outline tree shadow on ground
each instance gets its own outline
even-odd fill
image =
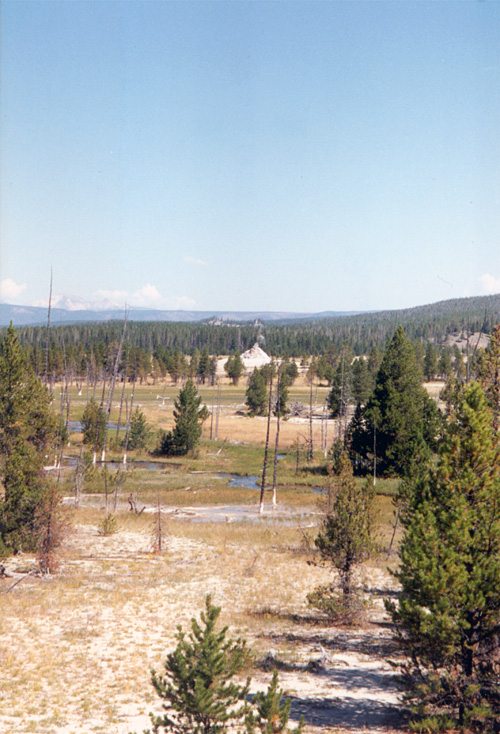
[[[392,637],[385,637],[371,636],[364,630],[353,631],[349,630],[334,629],[330,628],[330,634],[321,632],[311,633],[307,631],[299,632],[268,632],[257,634],[258,638],[268,640],[271,644],[277,646],[281,643],[290,644],[290,643],[318,650],[322,648],[329,653],[355,653],[380,659],[399,655],[397,643]]]
[[[395,692],[393,677],[390,672],[353,666],[341,667],[337,664],[320,663],[318,667],[286,663],[273,666],[283,672],[308,674],[318,681],[317,691],[324,691],[326,695],[314,697],[309,696],[289,695],[292,703],[290,718],[298,722],[303,715],[306,725],[325,727],[342,727],[342,729],[354,731],[387,728],[395,729],[406,726],[410,713],[404,706],[383,699],[387,694]],[[281,683],[286,688],[287,681],[285,676]]]
[[[301,614],[285,612],[271,607],[264,607],[254,611],[247,612],[250,616],[261,617],[269,617],[276,618],[277,620],[289,622],[300,625],[307,625],[319,627],[331,626],[326,619],[322,618],[315,614]]]
[[[303,715],[306,726],[341,727],[346,730],[360,731],[365,729],[394,728],[404,727],[408,719],[408,712],[403,708],[393,705],[368,699],[346,697],[334,699],[301,698],[292,696],[290,719],[298,722]]]
[[[282,685],[286,690],[287,682],[294,691],[294,675],[312,677],[314,694],[304,690],[303,696],[296,692],[291,696],[292,704],[291,717],[295,722],[303,715],[307,726],[338,727],[348,731],[373,730],[398,730],[404,727],[408,719],[408,711],[401,705],[396,703],[397,690],[392,672],[384,662],[389,658],[398,658],[399,651],[396,643],[390,634],[392,625],[387,621],[373,622],[367,626],[351,629],[312,624],[312,617],[305,617],[286,631],[279,630],[264,632],[259,635],[269,652],[258,666],[269,673],[274,667],[283,674]],[[288,662],[286,653],[274,652],[273,648],[279,651],[283,647],[288,650],[300,650],[300,660]],[[297,615],[279,615],[281,619],[297,622]],[[358,660],[348,657],[353,655],[360,656]]]

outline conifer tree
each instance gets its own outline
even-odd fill
[[[178,734],[223,734],[232,723],[242,722],[249,709],[245,701],[249,688],[250,678],[243,686],[233,682],[232,678],[241,671],[247,661],[248,653],[245,641],[227,639],[227,626],[219,631],[215,630],[221,609],[211,604],[211,596],[206,596],[205,609],[201,614],[201,625],[193,618],[191,622],[191,631],[187,638],[180,625],[176,636],[178,643],[174,651],[168,655],[164,665],[165,675],[160,675],[152,670],[152,683],[158,695],[163,699],[165,714],[158,716],[150,715],[154,734],[163,731]]]
[[[375,549],[374,526],[374,495],[373,486],[370,482],[360,485],[353,476],[352,466],[346,453],[342,452],[337,460],[337,470],[330,479],[325,516],[315,541],[322,562],[332,566],[338,574],[338,580],[327,586],[321,586],[307,596],[309,603],[337,621],[352,623],[357,620],[361,607],[354,579],[356,567],[371,556]]]
[[[438,467],[421,470],[411,489],[407,507],[402,517],[405,532],[400,551],[401,564],[396,576],[403,587],[399,605],[387,604],[399,631],[399,640],[409,659],[403,670],[408,698],[419,718],[422,731],[437,731],[445,727],[482,732],[497,731],[500,719],[499,660],[500,608],[500,439],[492,426],[492,415],[483,392],[476,383],[463,391],[450,418],[440,452]]]
[[[452,363],[450,349],[446,346],[442,351],[438,363],[438,374],[447,381],[449,379],[452,373]]]
[[[99,405],[95,399],[91,399],[85,407],[82,419],[83,444],[88,446],[96,452],[103,449],[106,425],[106,416],[104,408]]]
[[[421,385],[422,375],[416,361],[414,351],[402,328],[398,328],[385,353],[377,376],[374,390],[363,412],[363,419],[357,431],[352,433],[351,450],[363,457],[367,467],[371,464],[374,444],[376,436],[377,465],[381,473],[403,475],[410,470],[412,463],[416,457],[434,447],[437,434],[439,430],[439,413],[436,405]]]
[[[261,371],[255,368],[250,376],[246,393],[246,404],[248,407],[251,415],[261,415],[265,414],[267,406],[267,395],[265,379]]]
[[[424,359],[424,375],[426,380],[429,381],[434,378],[438,368],[438,357],[434,345],[430,341],[426,347]]]
[[[458,381],[464,381],[466,376],[466,368],[463,353],[455,343],[453,350],[454,358],[453,366],[455,377]]]
[[[351,381],[352,379],[351,366],[343,354],[337,367],[332,383],[332,388],[327,397],[327,404],[331,417],[344,417],[347,415],[351,390]]]
[[[355,473],[358,474],[363,472],[364,465],[363,463],[365,457],[358,452],[357,440],[359,444],[359,437],[365,435],[365,425],[363,409],[359,401],[355,408],[354,414],[347,427],[344,437],[344,447],[347,452]]]
[[[309,368],[310,378],[313,374],[317,379],[322,381],[325,380],[330,385],[332,385],[335,378],[335,372],[338,361],[338,353],[336,348],[332,346],[316,360],[313,359]]]
[[[285,371],[281,371],[281,365],[278,369],[278,377],[276,395],[273,412],[276,417],[284,418],[289,414],[289,409],[287,405],[289,392],[288,394],[289,379]]]
[[[373,347],[370,351],[368,356],[367,367],[369,375],[371,382],[371,388],[372,390],[375,384],[375,380],[383,358],[380,352],[377,347]]]
[[[495,428],[499,429],[500,407],[500,324],[493,329],[488,345],[480,357],[478,366],[479,380],[485,391],[486,396],[493,411]]]
[[[357,403],[365,404],[371,391],[370,384],[370,376],[368,370],[367,363],[363,356],[353,361],[352,368],[352,394],[353,400]]]
[[[196,375],[203,385],[209,376],[212,362],[207,348],[204,348],[201,353],[198,362]]]
[[[188,366],[187,361],[185,355],[177,351],[176,351],[169,360],[167,368],[172,380],[173,380],[174,384],[177,384],[179,380],[188,373]]]
[[[150,429],[147,422],[146,417],[143,412],[137,407],[133,412],[131,417],[128,444],[128,449],[132,450],[137,449],[146,449],[150,435]]]
[[[284,359],[281,365],[281,370],[286,379],[288,386],[292,386],[295,381],[299,375],[297,364],[296,364],[295,360]]]
[[[191,622],[191,632],[186,636],[179,624],[177,636],[177,647],[168,655],[164,665],[164,676],[152,671],[152,683],[157,693],[163,701],[164,714],[156,716],[150,713],[154,734],[162,732],[176,734],[224,734],[228,731],[238,731],[238,725],[245,725],[246,734],[301,734],[303,727],[302,716],[298,727],[291,731],[287,727],[291,704],[290,699],[284,699],[283,692],[278,686],[278,675],[276,670],[266,692],[258,692],[250,704],[248,697],[251,680],[249,676],[243,685],[233,681],[234,676],[240,673],[252,658],[244,639],[227,639],[227,626],[217,632],[216,627],[221,609],[212,604],[210,594],[205,598],[205,610],[201,614],[201,625],[193,618]],[[151,734],[151,729],[143,733]]]
[[[195,348],[192,353],[190,358],[189,367],[189,376],[194,379],[198,373],[199,364],[200,360],[200,352],[198,348]]]
[[[0,343],[0,483],[4,488],[3,497],[0,501],[0,555],[25,550],[37,549],[38,539],[36,520],[37,511],[47,492],[47,481],[43,468],[45,458],[55,443],[57,432],[57,421],[51,410],[51,401],[48,391],[34,375],[26,363],[12,323]]]
[[[235,354],[230,356],[223,366],[227,374],[235,385],[238,384],[239,380],[243,373],[244,369],[244,365],[241,359],[240,353],[236,352]]]
[[[34,524],[37,552],[37,558],[41,574],[55,572],[59,566],[58,551],[71,527],[70,518],[64,505],[62,496],[54,483],[49,483],[36,507]]]
[[[276,376],[277,372],[276,363],[274,360],[262,366],[259,370],[264,378],[266,385],[266,387],[269,386]]]
[[[202,424],[209,414],[206,406],[201,407],[202,399],[198,394],[195,386],[192,380],[188,380],[185,385],[180,391],[178,396],[174,402],[174,412],[175,425],[172,431],[160,433],[160,440],[158,453],[168,455],[183,455],[195,451],[199,443],[202,431]]]
[[[256,712],[250,710],[245,721],[247,734],[301,734],[304,724],[303,716],[300,720],[299,726],[291,730],[287,727],[291,706],[291,699],[284,699],[284,693],[278,686],[278,674],[276,669],[273,674],[272,680],[266,692],[259,691],[254,697],[253,704],[256,708]]]

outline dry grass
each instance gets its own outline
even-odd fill
[[[278,510],[273,514],[266,496],[266,520],[256,521],[258,492],[231,488],[216,472],[257,474],[261,472],[266,420],[236,415],[244,402],[245,382],[238,386],[224,385],[218,442],[207,442],[208,422],[199,458],[168,462],[162,472],[132,471],[121,491],[117,508],[118,533],[108,536],[98,535],[105,507],[99,475],[90,490],[97,493],[75,512],[75,531],[65,550],[60,574],[50,577],[25,576],[15,588],[9,589],[32,565],[31,557],[13,558],[6,564],[12,578],[0,579],[0,733],[5,734],[74,734],[139,732],[149,725],[147,711],[161,708],[150,684],[150,667],[158,667],[175,642],[176,625],[189,626],[190,618],[198,613],[208,592],[222,608],[222,620],[236,634],[244,635],[255,649],[254,687],[262,687],[270,678],[258,665],[272,648],[280,666],[282,684],[294,696],[293,717],[305,713],[308,734],[331,731],[389,731],[381,701],[395,701],[395,693],[388,687],[389,671],[379,650],[388,633],[382,628],[368,628],[352,634],[314,624],[305,598],[308,592],[331,577],[329,571],[308,564],[315,528],[316,498],[311,487],[325,483],[320,466],[310,466],[296,476],[293,452],[278,467]],[[142,408],[154,429],[171,426],[173,401],[179,387],[157,385],[137,387],[135,405]],[[140,516],[127,511],[128,492],[137,493],[138,504],[153,507],[160,496],[167,549],[160,555],[153,553],[153,515],[145,511]],[[383,557],[365,568],[366,593],[375,599],[374,619],[381,619],[382,591],[392,586]],[[291,447],[298,435],[308,436],[309,423],[291,420],[281,423],[281,447]],[[392,502],[389,496],[378,497],[385,545],[391,537]],[[307,666],[326,647],[332,660],[328,674],[312,675]],[[79,419],[90,395],[73,392],[72,418]],[[308,386],[300,383],[291,390],[293,399],[308,403]],[[71,495],[71,474],[64,475],[60,485]],[[340,677],[336,667],[348,663],[353,674]],[[314,399],[319,410],[327,390],[321,387]],[[202,394],[210,407],[214,390],[201,387]],[[73,436],[69,453],[79,453],[78,437]],[[366,670],[372,671],[366,689],[360,686]],[[117,417],[119,394],[116,390],[112,419]],[[314,424],[315,442],[319,445],[321,426]],[[334,437],[334,425],[329,424],[330,444]]]
[[[259,444],[263,445],[265,442],[267,426],[267,418],[257,417],[252,418],[232,414],[219,416],[218,439],[244,443]],[[286,448],[294,445],[298,437],[301,444],[305,444],[305,439],[309,439],[309,420],[292,418],[280,423],[280,447]],[[313,423],[313,439],[317,448],[321,445],[321,422],[316,420]],[[328,420],[328,432],[332,440],[336,434],[336,420]],[[276,419],[273,418],[271,424],[271,436],[274,436],[276,428]],[[207,438],[210,433],[210,427],[208,423],[204,426],[204,434]]]
[[[168,522],[167,552],[160,556],[152,554],[151,517],[119,516],[120,532],[107,538],[97,535],[98,511],[86,510],[66,555],[63,573],[49,579],[28,578],[9,593],[0,594],[1,621],[0,730],[6,734],[34,731],[40,732],[99,731],[127,732],[134,716],[149,709],[154,699],[149,681],[149,667],[158,666],[172,643],[177,623],[188,625],[190,617],[201,608],[205,594],[211,592],[224,609],[225,621],[238,622],[259,598],[282,609],[293,608],[305,592],[301,582],[290,583],[283,567],[298,559],[286,550],[289,531],[219,525]],[[19,559],[8,565],[13,573],[19,565]],[[7,589],[11,579],[2,582]]]
[[[223,384],[218,435],[219,440],[225,440],[252,443],[264,443],[267,423],[266,419],[260,418],[251,419],[244,415],[237,414],[246,412],[245,400],[246,380],[242,379],[239,385]],[[137,385],[133,405],[142,409],[153,429],[170,429],[173,424],[173,407],[180,388],[169,383],[160,383],[156,385]],[[298,434],[308,437],[309,427],[308,421],[292,419],[281,423],[282,446],[292,446]],[[82,389],[82,395],[78,395],[77,389],[73,386],[70,390],[71,419],[77,420],[81,418],[87,402],[93,395],[93,391]],[[309,388],[299,380],[289,391],[290,400],[303,403],[309,407]],[[319,415],[329,390],[325,387],[317,387],[314,392],[314,410]],[[200,385],[199,393],[210,410],[214,400],[214,391],[212,387]],[[117,421],[121,397],[121,388],[115,390],[111,417],[111,421]],[[320,421],[315,421],[313,427],[315,444],[319,445],[321,430]],[[336,421],[329,421],[329,433],[333,441],[336,428]],[[129,405],[133,386],[127,384],[126,395]],[[210,419],[204,425],[205,438],[210,434]],[[96,391],[96,399],[100,400],[100,392]],[[56,403],[58,398],[58,391],[56,390]],[[109,435],[114,436],[113,429]]]
[[[301,550],[302,534],[298,527],[275,524],[189,522],[167,519],[167,550],[161,555],[152,554],[152,516],[125,514],[118,515],[119,532],[106,538],[97,533],[102,510],[89,508],[78,511],[76,532],[66,550],[62,573],[48,578],[29,577],[8,593],[0,593],[0,730],[5,734],[57,734],[101,732],[125,734],[131,730],[140,731],[148,724],[147,711],[159,708],[149,681],[151,667],[159,667],[173,643],[177,623],[188,628],[190,618],[201,610],[206,593],[212,593],[216,603],[223,607],[222,621],[247,638],[255,650],[258,661],[265,657],[271,645],[287,666],[303,668],[317,647],[310,628],[299,645],[300,628],[292,619],[309,618],[305,594],[330,576],[326,570],[307,565],[308,555]],[[8,566],[14,577],[0,582],[4,592],[12,583],[18,569],[29,565],[30,558],[11,559]],[[386,578],[383,570],[373,565],[367,572],[377,586]],[[286,683],[298,692],[305,683],[305,671]],[[270,677],[256,670],[254,674],[256,685]],[[307,730],[315,731],[314,716]],[[326,632],[318,631],[322,640]]]

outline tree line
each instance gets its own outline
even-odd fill
[[[411,309],[351,315],[321,320],[241,324],[157,322],[128,322],[127,340],[123,350],[121,372],[127,367],[130,380],[163,379],[166,375],[195,377],[201,355],[215,356],[242,353],[259,341],[268,354],[276,358],[306,358],[312,356],[320,360],[329,354],[339,354],[348,348],[354,356],[368,355],[373,348],[383,351],[398,325],[403,327],[409,340],[423,352],[430,342],[436,351],[438,360],[453,361],[454,353],[446,344],[450,335],[460,336],[466,340],[474,333],[489,334],[500,319],[500,296],[452,300]],[[48,359],[48,370],[53,379],[60,380],[66,372],[81,380],[89,375],[95,380],[113,364],[120,339],[122,323],[108,322],[52,326],[48,339],[46,327],[23,327],[18,330],[18,338],[36,375],[42,375]],[[474,351],[474,344],[470,341],[470,350]],[[440,371],[446,372],[445,363]]]

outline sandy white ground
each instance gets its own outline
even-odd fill
[[[367,592],[375,604],[367,627],[356,631],[313,625],[305,601],[306,592],[325,579],[323,571],[311,567],[298,557],[291,568],[290,554],[270,550],[249,557],[247,548],[225,541],[202,541],[170,535],[166,554],[160,556],[151,554],[151,535],[143,529],[125,529],[109,537],[100,537],[94,525],[77,527],[60,574],[46,580],[29,576],[8,593],[4,593],[27,569],[30,558],[13,559],[6,565],[11,577],[0,581],[0,733],[5,734],[75,734],[140,732],[149,725],[148,711],[160,712],[160,703],[150,686],[150,667],[160,669],[166,653],[173,648],[176,625],[180,623],[187,630],[191,616],[197,617],[207,591],[224,610],[231,610],[232,632],[243,635],[256,651],[257,665],[253,675],[253,691],[267,686],[274,663],[279,669],[281,686],[291,694],[293,720],[304,714],[307,731],[387,732],[395,730],[404,720],[388,659],[394,659],[395,652],[383,610],[382,598],[394,585],[387,573],[376,567],[367,570]]]

